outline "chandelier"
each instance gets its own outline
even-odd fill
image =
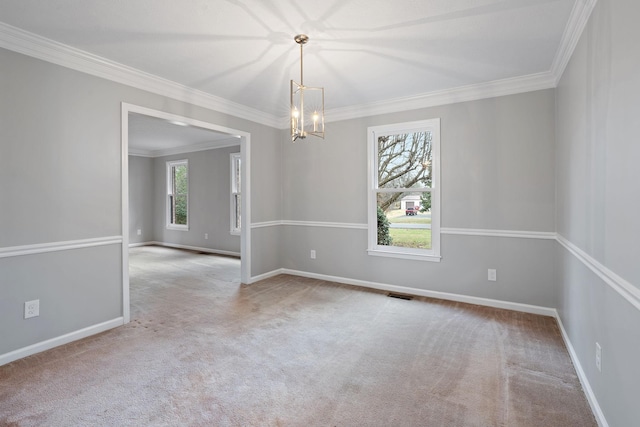
[[[295,42],[300,45],[300,84],[291,79],[290,89],[291,109],[291,136],[293,143],[298,139],[303,139],[310,135],[324,138],[324,89],[321,87],[308,87],[304,85],[303,78],[303,45],[309,41],[309,37],[304,34],[299,34],[294,37]]]

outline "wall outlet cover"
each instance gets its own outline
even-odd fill
[[[25,302],[24,307],[24,318],[26,319],[39,316],[39,300],[31,300],[33,301],[29,301]]]

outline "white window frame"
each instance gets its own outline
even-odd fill
[[[441,260],[440,247],[440,225],[441,221],[440,188],[440,118],[426,120],[369,127],[367,147],[368,156],[368,255],[438,262]],[[431,208],[432,222],[431,226],[432,238],[431,249],[420,249],[381,245],[377,245],[377,191],[399,191],[406,192],[406,190],[378,189],[378,156],[377,141],[380,136],[401,134],[417,132],[431,132],[432,136],[431,156],[432,178],[431,188],[415,188],[416,192],[431,191]]]
[[[235,218],[236,210],[236,204],[239,199],[241,204],[241,188],[237,184],[236,178],[237,174],[236,166],[240,161],[240,173],[242,169],[241,153],[230,153],[230,235],[241,235],[241,224],[236,224]],[[240,209],[242,209],[242,205],[240,205]],[[241,211],[239,215],[243,215]]]
[[[167,192],[166,203],[166,228],[172,230],[178,230],[185,231],[189,230],[189,190],[190,192],[189,177],[190,173],[187,158],[182,160],[174,160],[166,162]],[[173,196],[173,180],[172,171],[175,166],[180,166],[185,165],[187,169],[187,215],[186,224],[176,224],[172,223],[171,212],[171,196]]]

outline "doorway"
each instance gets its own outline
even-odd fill
[[[121,137],[122,145],[122,157],[121,161],[122,173],[122,231],[123,241],[122,246],[123,317],[126,324],[130,321],[130,302],[129,273],[128,269],[129,261],[130,226],[129,221],[130,208],[129,203],[129,171],[130,131],[131,125],[135,125],[133,121],[137,118],[151,122],[159,119],[165,126],[168,122],[174,125],[187,127],[204,132],[210,132],[211,140],[206,147],[201,144],[188,149],[194,151],[215,148],[216,144],[221,147],[225,144],[229,145],[231,141],[240,147],[241,169],[240,189],[242,211],[240,233],[241,283],[248,283],[250,278],[250,232],[248,228],[250,221],[250,133],[222,126],[216,124],[130,104],[122,103],[122,133]],[[185,148],[173,148],[164,146],[159,152],[164,153],[179,152]]]

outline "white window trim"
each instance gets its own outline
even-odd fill
[[[440,246],[440,225],[441,221],[440,188],[440,118],[434,119],[369,127],[367,144],[368,162],[368,245],[368,255],[437,262],[441,261]],[[432,221],[431,227],[432,235],[432,248],[428,250],[380,245],[377,244],[377,208],[378,174],[377,167],[378,159],[377,140],[379,136],[402,133],[424,132],[429,130],[432,134],[432,168],[431,207]],[[417,193],[421,189],[416,189]]]
[[[241,160],[241,153],[231,153],[230,156],[230,235],[241,235],[241,226],[236,228],[235,219],[235,207],[236,195],[241,195],[241,188],[237,188],[235,184],[236,169],[236,160]],[[242,168],[242,164],[240,167]]]
[[[167,180],[166,187],[166,228],[170,230],[189,231],[189,214],[190,210],[189,205],[189,194],[190,190],[189,181],[189,177],[190,173],[188,163],[188,159],[181,160],[166,161],[166,176]],[[169,198],[171,194],[169,190],[172,186],[171,182],[172,178],[171,174],[171,170],[174,166],[178,166],[181,165],[186,165],[187,169],[187,224],[184,225],[171,223],[171,208]]]

